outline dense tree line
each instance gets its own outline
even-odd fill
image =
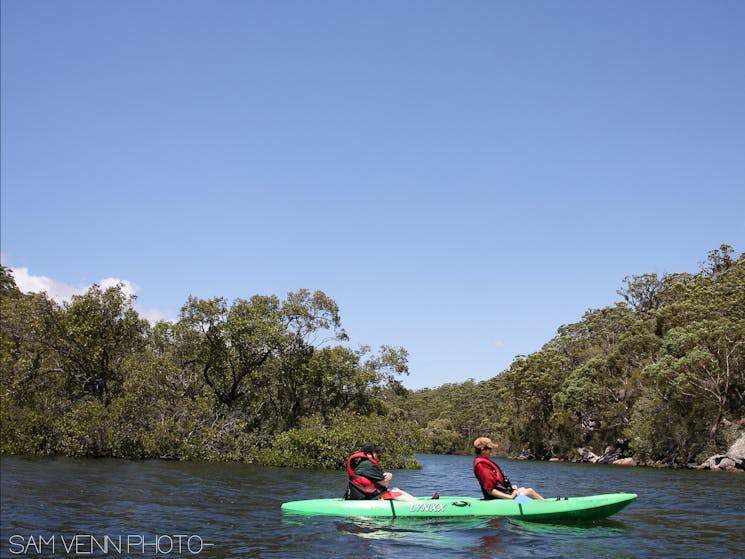
[[[579,459],[578,449],[587,449],[604,458],[633,457],[638,463],[674,466],[698,463],[728,447],[745,427],[745,255],[735,256],[732,248],[725,245],[709,253],[698,274],[646,274],[624,278],[620,302],[608,308],[588,310],[579,322],[563,326],[537,353],[517,357],[506,372],[480,384],[470,381],[412,393],[407,399],[397,398],[398,405],[423,428],[429,450],[437,452],[465,452],[476,434],[487,434],[499,440],[510,455],[550,459]]]
[[[405,349],[384,346],[374,355],[367,346],[354,351],[341,343],[348,339],[341,325],[337,304],[321,292],[298,291],[281,300],[275,296],[257,296],[228,303],[223,297],[204,300],[191,297],[183,307],[178,321],[149,324],[134,310],[135,297],[126,295],[121,285],[105,290],[97,286],[61,305],[42,294],[21,294],[9,270],[3,267],[0,271],[0,298],[2,358],[0,445],[3,453],[46,454],[194,460],[242,460],[271,464],[335,467],[367,440],[383,440],[390,448],[390,466],[411,466],[418,443],[418,428],[384,403],[381,393],[403,391],[397,376],[408,373]]]
[[[516,358],[507,370],[485,382],[468,381],[409,393],[398,379],[409,371],[405,349],[393,347],[349,349],[336,303],[322,292],[297,291],[285,298],[259,295],[237,300],[188,298],[176,322],[147,323],[134,309],[135,299],[119,287],[103,289],[97,285],[63,305],[43,294],[21,294],[9,269],[0,267],[0,399],[0,451],[7,453],[197,460],[243,460],[262,464],[339,468],[347,454],[369,440],[386,445],[386,467],[415,466],[414,452],[465,453],[474,437],[485,434],[499,440],[509,454],[529,457],[573,459],[582,447],[606,457],[632,456],[642,463],[681,466],[719,452],[730,443],[745,419],[745,257],[725,245],[709,253],[698,274],[646,274],[624,278],[617,305],[587,311],[579,322],[561,327],[539,352]]]

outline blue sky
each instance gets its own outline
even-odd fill
[[[340,305],[343,324],[355,344],[404,346],[410,354],[409,388],[489,378],[508,367],[516,355],[538,351],[560,325],[578,321],[586,310],[614,304],[625,275],[695,271],[708,252],[728,242],[739,254],[745,247],[745,3],[738,1],[523,2],[477,1],[161,1],[2,0],[2,97],[1,244],[3,264],[14,269],[19,286],[68,296],[96,282],[127,281],[144,316],[174,318],[189,296],[238,298],[320,288]]]

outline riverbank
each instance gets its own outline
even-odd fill
[[[745,473],[745,433],[742,433],[724,454],[714,454],[700,464],[692,463],[687,464],[686,469],[721,471],[740,473]],[[675,468],[669,464],[661,462],[641,462],[631,457],[622,457],[617,448],[608,447],[602,455],[598,455],[588,448],[576,448],[577,458],[563,460],[558,458],[553,458],[548,461],[561,462],[604,464],[630,467]],[[522,460],[530,459],[525,456],[517,456],[513,459]]]

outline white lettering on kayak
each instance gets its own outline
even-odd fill
[[[414,503],[410,505],[409,510],[411,512],[445,512],[446,507],[447,505],[443,503]]]

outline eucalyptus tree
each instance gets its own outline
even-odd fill
[[[698,414],[704,408],[703,416],[707,418],[708,437],[716,437],[724,419],[737,420],[745,413],[745,255],[732,259],[730,247],[723,245],[720,250],[710,252],[708,261],[702,265],[702,272],[684,286],[685,297],[675,304],[660,310],[659,315],[669,327],[663,332],[662,345],[663,352],[659,361],[645,368],[645,375],[658,396],[665,402],[676,397],[695,401]]]
[[[664,306],[673,303],[677,298],[678,288],[684,285],[694,277],[690,273],[680,273],[664,274],[661,278],[655,273],[646,273],[640,275],[626,276],[623,281],[624,286],[616,292],[621,295],[625,302],[634,312],[643,314],[651,313]]]
[[[526,356],[519,356],[507,371],[501,375],[500,380],[505,383],[504,404],[508,406],[512,422],[510,427],[513,450],[520,450],[523,454],[534,455],[540,458],[546,458],[552,455],[553,428],[550,420],[554,411],[553,396],[560,388],[568,372],[568,358],[556,348],[546,347],[542,350]]]
[[[565,452],[578,446],[600,447],[623,438],[623,432],[630,422],[632,405],[639,391],[638,369],[654,357],[660,341],[653,333],[654,322],[645,319],[645,312],[636,312],[623,302],[614,306],[587,311],[579,323],[560,327],[558,336],[545,346],[558,350],[568,358],[568,371],[559,390],[553,395],[554,413],[551,422],[555,430],[554,438],[556,449]]]
[[[665,357],[646,370],[648,374],[658,376],[673,390],[682,396],[709,404],[711,411],[709,415],[709,436],[716,436],[723,419],[730,415],[729,419],[739,419],[738,415],[745,411],[743,396],[745,361],[745,320],[720,319],[700,321],[670,330],[664,338]]]

